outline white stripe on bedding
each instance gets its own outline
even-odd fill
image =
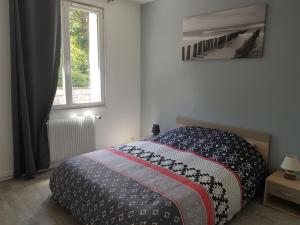
[[[166,158],[180,162],[187,165],[192,168],[194,168],[210,175],[214,177],[223,184],[225,189],[227,192],[226,194],[228,198],[230,207],[229,211],[229,215],[234,215],[241,210],[241,200],[242,196],[240,184],[238,179],[235,175],[234,172],[228,169],[216,162],[211,161],[196,155],[190,152],[181,151],[165,145],[155,143],[148,141],[137,141],[126,145],[131,146],[139,147],[146,151],[156,153]]]

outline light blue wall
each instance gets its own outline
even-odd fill
[[[178,114],[189,117],[268,132],[272,134],[272,142],[270,159],[271,169],[277,168],[286,154],[297,154],[300,158],[300,28],[299,24],[300,18],[300,0],[269,0],[264,1],[252,0],[157,0],[142,7],[141,40],[142,71],[141,76],[141,134],[148,134],[152,124],[158,122],[163,130],[168,130],[175,127],[175,119]],[[258,59],[246,59],[211,61],[181,62],[181,45],[182,23],[184,17],[252,4],[259,2],[268,2],[268,16],[264,58]]]

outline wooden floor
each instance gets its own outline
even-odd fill
[[[0,224],[3,225],[80,225],[73,217],[57,205],[51,198],[51,193],[48,186],[49,184],[49,178],[51,171],[38,176],[36,179],[28,181],[20,180],[13,180],[0,183]],[[294,218],[264,206],[261,202],[261,198],[253,201],[227,225],[300,225],[300,220]]]

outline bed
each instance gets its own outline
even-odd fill
[[[213,225],[222,225],[231,220],[255,195],[257,190],[263,184],[266,174],[270,140],[270,136],[264,133],[194,120],[182,117],[177,117],[177,129],[144,140],[97,151],[72,158],[62,163],[53,173],[50,179],[50,188],[53,194],[53,199],[70,212],[84,225]]]

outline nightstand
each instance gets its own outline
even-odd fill
[[[265,192],[264,200],[264,204],[268,206],[296,217],[300,219],[300,178],[298,175],[296,180],[292,181],[284,178],[283,176],[284,172],[278,171],[271,175],[266,179]]]

